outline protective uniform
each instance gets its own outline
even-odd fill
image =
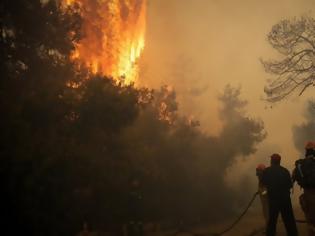
[[[304,189],[303,193],[300,197],[300,201],[301,207],[305,215],[305,217],[308,223],[309,232],[309,236],[315,236],[315,142],[308,142],[305,147],[305,158],[297,160],[295,164],[296,166],[293,172],[293,181],[297,181],[299,185]]]
[[[291,177],[289,171],[280,165],[281,156],[278,154],[273,154],[271,157],[271,166],[265,169],[262,176],[262,183],[266,186],[268,194],[269,212],[269,217],[266,232],[266,236],[276,236],[276,231],[277,219],[280,212],[282,217],[288,236],[297,236],[298,234],[290,197],[290,189],[292,188],[292,184]]]
[[[265,226],[267,227],[268,220],[269,216],[269,211],[267,191],[266,186],[264,186],[261,180],[262,178],[263,173],[266,168],[266,166],[262,164],[259,164],[256,168],[256,175],[258,178],[258,193],[261,201],[263,213],[265,220]]]

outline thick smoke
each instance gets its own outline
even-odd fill
[[[292,130],[293,131],[293,135],[294,143],[297,149],[301,151],[303,151],[305,143],[310,140],[315,140],[315,101],[308,101],[306,109],[304,115],[304,122],[298,125],[295,125]]]
[[[227,168],[231,166],[238,156],[246,156],[255,152],[255,146],[265,138],[262,121],[252,119],[246,116],[245,109],[247,102],[240,99],[240,90],[227,86],[219,99],[223,105],[220,114],[223,125],[221,134],[215,137],[204,134],[198,127],[198,122],[190,120],[177,114],[176,94],[172,89],[165,87],[155,93],[153,103],[141,112],[135,123],[124,131],[122,152],[124,156],[128,156],[131,168],[145,177],[146,194],[150,201],[149,205],[153,208],[151,212],[155,212],[157,218],[167,219],[172,218],[190,221],[206,219],[214,221],[222,219],[236,210],[235,192],[225,184],[224,178]]]

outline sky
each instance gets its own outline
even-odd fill
[[[273,25],[277,23],[282,19],[310,15],[314,17],[315,1],[311,0],[203,0],[148,0],[148,15],[146,43],[142,64],[141,85],[157,88],[166,84],[172,86],[176,91],[179,103],[179,109],[181,113],[199,120],[203,131],[212,135],[220,134],[221,124],[218,116],[220,105],[217,98],[228,83],[236,87],[240,86],[242,90],[242,98],[248,100],[248,116],[263,120],[268,137],[258,146],[257,153],[248,158],[240,157],[227,172],[227,180],[233,185],[238,186],[241,175],[247,175],[255,182],[254,169],[259,162],[268,164],[270,155],[275,152],[279,152],[283,157],[283,165],[292,170],[295,161],[303,154],[294,147],[292,127],[302,122],[307,99],[311,98],[314,91],[308,91],[301,97],[291,97],[277,104],[270,104],[263,100],[264,96],[263,90],[267,79],[272,77],[265,72],[259,58],[268,59],[277,58],[278,55],[267,42],[267,35]]]

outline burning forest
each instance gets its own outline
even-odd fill
[[[4,235],[64,236],[85,234],[89,231],[103,235],[130,235],[129,227],[135,218],[143,234],[148,235],[155,233],[162,235],[188,227],[220,227],[240,213],[247,200],[247,193],[255,190],[256,183],[243,181],[240,188],[231,187],[226,178],[228,173],[235,165],[253,159],[260,144],[268,138],[265,123],[259,116],[252,116],[250,98],[243,95],[242,88],[229,85],[228,79],[223,86],[201,82],[194,73],[184,74],[190,67],[171,68],[173,72],[180,70],[181,73],[166,73],[151,69],[156,75],[144,82],[147,78],[140,74],[141,61],[145,59],[152,64],[168,61],[162,56],[163,46],[154,52],[150,43],[167,43],[167,53],[174,54],[169,48],[180,48],[187,38],[190,46],[202,46],[197,50],[198,60],[187,63],[202,64],[201,53],[206,50],[207,44],[191,43],[189,34],[163,33],[167,26],[177,28],[189,26],[184,20],[195,12],[195,1],[187,1],[189,13],[178,20],[183,2],[160,0],[149,2],[145,0],[19,0],[13,1],[5,0],[0,3],[0,30],[1,62],[0,101],[1,116],[0,129],[0,173],[3,199]],[[192,111],[198,106],[207,111],[209,116],[218,118],[216,124],[206,120],[213,129],[220,127],[216,133],[208,132],[192,112],[183,112],[183,105]],[[297,146],[301,143],[304,136],[311,137],[307,127],[314,127],[314,112],[310,109],[305,117],[306,123],[295,127],[294,132],[298,136]],[[166,17],[169,10],[171,19],[149,15],[149,9],[158,9]],[[238,171],[236,179],[243,180],[247,177]],[[251,179],[257,179],[252,172],[248,172]],[[198,16],[205,10],[198,7]],[[157,27],[159,20],[166,27]],[[219,108],[214,111],[213,104]]]
[[[146,0],[106,0],[102,1],[88,0],[64,0],[63,4],[65,8],[76,6],[82,19],[82,39],[75,44],[75,49],[70,57],[74,60],[78,60],[91,69],[94,74],[99,74],[110,77],[127,85],[136,82],[139,75],[139,61],[145,46],[146,16]]]

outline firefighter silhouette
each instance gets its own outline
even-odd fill
[[[265,221],[265,225],[267,228],[267,225],[269,217],[268,200],[267,189],[262,182],[262,177],[263,173],[266,168],[267,167],[263,164],[259,164],[256,168],[256,175],[258,178],[258,192],[260,199],[262,207],[264,217]]]
[[[305,158],[300,159],[296,161],[295,166],[292,177],[293,181],[297,181],[298,185],[303,188],[303,192],[300,198],[300,204],[302,209],[304,213],[308,224],[309,232],[309,236],[315,236],[315,142],[307,142],[305,148]]]
[[[273,154],[271,157],[271,166],[265,169],[262,175],[261,181],[264,186],[266,186],[268,194],[269,216],[266,232],[267,236],[276,236],[276,230],[277,220],[280,212],[282,217],[288,236],[297,236],[298,234],[296,224],[292,207],[290,195],[290,191],[292,187],[292,183],[291,176],[288,170],[280,165],[281,160],[281,156],[278,154]]]

